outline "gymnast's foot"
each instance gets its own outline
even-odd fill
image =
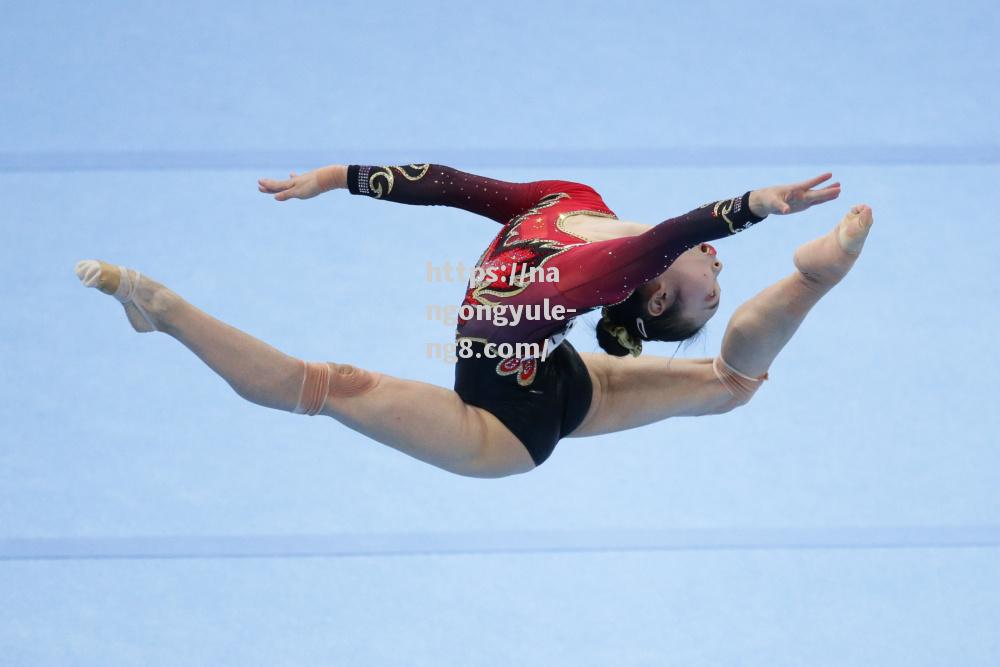
[[[114,296],[123,306],[130,324],[138,332],[148,332],[163,330],[163,317],[167,307],[176,296],[171,290],[146,276],[141,275],[137,270],[113,265],[97,260],[84,260],[77,263],[75,270],[77,276],[86,287],[93,287],[106,294]]]
[[[812,282],[832,286],[841,280],[850,270],[860,254],[873,222],[872,209],[864,204],[854,206],[850,211],[829,234],[809,242],[800,247],[794,255],[794,262],[799,271]]]

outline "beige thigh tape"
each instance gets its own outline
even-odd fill
[[[718,379],[734,397],[743,402],[749,401],[763,382],[768,379],[768,372],[756,378],[749,377],[735,370],[719,355],[713,360],[713,368]]]
[[[328,396],[343,397],[355,396],[366,392],[373,388],[377,382],[380,374],[357,368],[348,364],[339,364],[328,362],[303,362],[305,367],[303,381],[297,406],[294,410],[295,414],[317,415],[322,409]]]

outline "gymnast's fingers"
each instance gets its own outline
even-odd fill
[[[286,190],[292,187],[295,183],[291,180],[279,180],[262,178],[258,180],[258,187],[259,191],[272,194]]]
[[[827,202],[837,198],[841,192],[841,186],[839,182],[818,190],[806,192],[804,198],[809,205]]]
[[[814,178],[797,184],[793,187],[797,189],[809,190],[829,179],[832,177],[832,173],[827,172]]]
[[[274,199],[278,201],[285,201],[292,198],[299,198],[300,194],[297,189],[293,187],[282,191],[275,194]]]

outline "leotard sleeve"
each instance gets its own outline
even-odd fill
[[[570,186],[579,187],[576,183],[554,180],[546,180],[523,183],[513,183],[471,174],[446,166],[434,164],[413,164],[402,166],[348,165],[347,182],[350,193],[400,203],[418,205],[435,205],[457,207],[489,218],[502,224],[536,204],[542,197]]]
[[[582,309],[617,303],[628,297],[635,289],[665,271],[680,254],[699,243],[729,236],[744,230],[763,219],[753,214],[749,207],[749,191],[741,197],[709,203],[681,216],[663,221],[640,235],[584,244],[571,248],[552,260],[547,266],[557,266],[560,278],[557,288],[568,306]]]

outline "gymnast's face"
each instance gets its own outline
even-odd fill
[[[721,289],[717,278],[722,269],[722,263],[718,260],[715,249],[706,242],[681,254],[667,270],[648,284],[649,300],[646,304],[650,314],[655,317],[661,314],[670,307],[679,299],[681,304],[681,315],[696,326],[704,325],[718,310],[721,293]]]

